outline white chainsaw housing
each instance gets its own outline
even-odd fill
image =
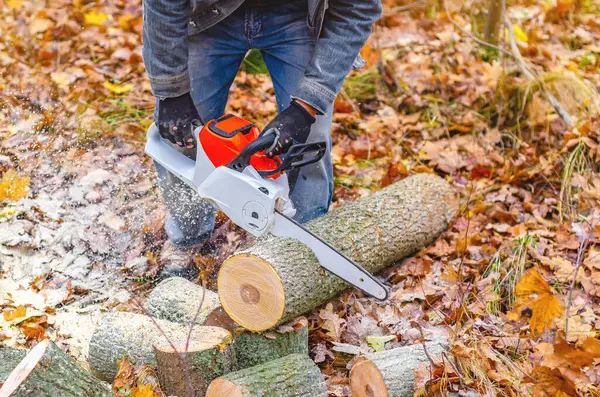
[[[227,167],[221,166],[213,170],[197,189],[200,196],[212,202],[236,224],[257,237],[267,233],[273,225],[275,209],[290,217],[294,215],[295,211],[288,197],[289,190],[287,176],[283,175],[275,180],[263,179],[253,167],[249,166],[241,173]]]

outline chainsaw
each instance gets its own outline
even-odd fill
[[[289,197],[288,173],[321,160],[327,149],[325,141],[293,145],[285,155],[268,158],[265,153],[275,142],[277,134],[261,134],[257,126],[235,115],[227,114],[195,129],[194,134],[197,149],[195,161],[187,157],[161,138],[157,126],[153,123],[148,130],[145,151],[149,156],[196,191],[203,198],[214,204],[237,225],[257,237],[270,233],[276,236],[290,238],[300,241],[312,250],[321,266],[350,284],[380,300],[386,299],[388,294],[386,287],[358,264],[338,251],[319,237],[292,219],[296,211]]]

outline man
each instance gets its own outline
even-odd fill
[[[157,99],[155,117],[161,136],[186,155],[195,158],[195,144],[192,132],[196,123],[217,118],[224,113],[230,87],[247,52],[252,48],[260,49],[273,82],[279,113],[262,131],[276,126],[280,132],[275,149],[267,155],[284,155],[292,144],[325,140],[331,148],[330,126],[333,102],[354,62],[371,31],[372,25],[381,15],[381,0],[144,0],[143,55],[153,92]],[[195,192],[156,163],[159,185],[169,212],[165,228],[171,244],[160,256],[167,261],[165,272],[173,275],[190,268],[191,256],[184,250],[201,245],[211,234],[215,220],[215,207],[200,199]],[[297,210],[296,221],[305,222],[327,212],[332,197],[333,187],[331,158],[329,152],[321,161],[301,169],[289,195]]]

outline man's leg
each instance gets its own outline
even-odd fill
[[[199,34],[189,37],[189,67],[192,89],[191,94],[202,121],[206,122],[223,114],[228,97],[228,92],[248,48],[244,33],[244,14],[238,10],[220,23]],[[200,198],[196,192],[159,164],[155,164],[157,172],[158,180],[168,212],[165,228],[170,241],[177,247],[183,248],[197,246],[209,237],[214,227],[216,212],[214,206]],[[187,156],[195,159],[196,149],[188,149],[171,145]]]
[[[272,79],[280,112],[289,105],[292,95],[296,89],[307,65],[311,58],[315,47],[315,39],[307,25],[307,2],[302,0],[293,2],[277,7],[268,7],[269,10],[259,8],[262,14],[261,23],[261,31],[254,38],[252,42],[255,47],[260,49]],[[322,215],[326,213],[330,205],[333,191],[333,170],[330,152],[331,148],[331,137],[330,133],[332,112],[332,106],[325,115],[316,116],[317,121],[312,127],[308,142],[327,141],[328,149],[320,162],[302,168],[297,175],[290,175],[295,182],[290,196],[297,210],[295,219],[300,222],[304,222]]]

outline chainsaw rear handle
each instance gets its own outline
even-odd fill
[[[191,187],[197,189],[194,183],[195,161],[191,159],[179,152],[166,141],[161,138],[157,125],[154,122],[150,127],[147,133],[147,140],[145,148],[145,152],[158,163]]]

